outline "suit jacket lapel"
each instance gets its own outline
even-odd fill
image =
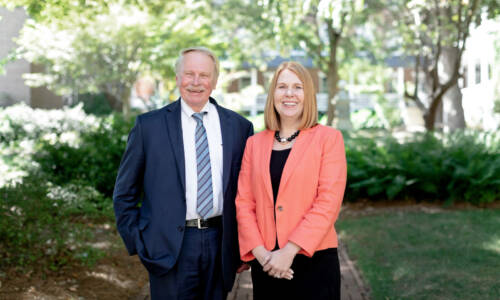
[[[216,106],[218,112],[220,123],[223,148],[223,188],[222,186],[224,195],[229,183],[229,178],[231,170],[231,165],[233,153],[233,146],[234,130],[232,125],[231,127],[231,116],[223,109],[219,106],[213,98],[210,98],[210,102]]]
[[[268,198],[272,203],[274,202],[273,198],[273,194],[271,178],[270,173],[270,162],[274,140],[274,131],[266,130],[265,145],[262,145],[262,148],[260,149],[261,153],[258,157],[262,158],[261,165],[261,169],[263,173],[261,177],[263,180],[263,184],[265,188]]]
[[[180,98],[177,101],[171,104],[166,107],[166,112],[165,116],[168,135],[170,139],[170,145],[175,156],[175,160],[177,165],[177,169],[180,180],[184,193],[186,192],[185,185],[185,162],[183,140],[182,132],[181,111]]]
[[[280,190],[285,187],[287,182],[293,173],[296,167],[304,156],[303,154],[307,149],[307,148],[310,143],[310,133],[311,129],[307,129],[302,131],[301,131],[294,144],[287,160],[284,167],[282,176],[280,184]]]

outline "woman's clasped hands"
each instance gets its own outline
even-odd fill
[[[273,251],[268,251],[265,247],[261,245],[253,249],[252,252],[263,269],[263,271],[268,273],[268,275],[279,279],[282,278],[290,280],[293,279],[294,271],[290,268],[296,255],[300,249],[300,247],[294,243],[288,241],[284,248]]]

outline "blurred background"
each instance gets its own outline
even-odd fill
[[[213,97],[222,105],[238,112],[253,122],[257,131],[264,130],[263,111],[271,78],[279,63],[289,60],[299,61],[310,71],[316,88],[320,123],[340,129],[344,134],[348,164],[348,180],[343,210],[336,226],[362,277],[369,299],[500,299],[500,251],[500,138],[498,132],[500,125],[500,4],[494,0],[304,0],[300,1],[246,0],[166,1],[156,0],[0,0],[0,298],[17,299],[21,297],[110,299],[133,296],[148,280],[137,260],[127,257],[115,230],[111,198],[116,174],[129,132],[137,114],[162,107],[179,97],[175,84],[174,62],[182,48],[198,45],[213,49],[221,60],[221,74]]]

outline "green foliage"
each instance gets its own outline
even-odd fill
[[[72,14],[76,13],[84,15],[88,18],[94,17],[96,13],[106,11],[110,2],[118,2],[116,1],[103,0],[87,1],[55,0],[46,0],[42,1],[34,0],[0,0],[0,6],[5,6],[12,9],[19,6],[23,6],[31,17],[41,21],[57,19],[70,18]]]
[[[104,253],[92,246],[92,224],[112,220],[113,216],[111,195],[120,158],[125,146],[127,134],[133,122],[119,115],[100,117],[84,114],[81,104],[75,107],[62,110],[43,110],[30,108],[25,105],[16,105],[0,110],[0,170],[2,174],[0,184],[0,268],[16,266],[22,269],[33,266],[40,267],[44,270],[58,270],[66,265],[75,263],[92,264]]]
[[[96,117],[91,115],[87,115],[81,110],[81,105],[73,108],[65,108],[62,110],[49,110],[33,109],[23,104],[17,104],[0,110],[0,171],[2,175],[0,178],[0,187],[6,184],[21,182],[23,177],[33,170],[37,170],[38,166],[33,160],[33,156],[43,142],[54,144],[61,142],[67,144],[78,145],[80,138],[80,132],[94,131],[97,127],[98,122]]]
[[[95,188],[107,197],[111,197],[121,157],[125,148],[128,133],[131,129],[133,120],[129,118],[125,118],[119,114],[114,114],[100,120],[97,130],[82,132],[80,137],[81,141],[79,145],[75,146],[67,143],[56,143],[42,142],[39,150],[33,159],[39,164],[42,171],[47,174],[48,178],[55,183],[61,185],[72,183],[84,183]]]
[[[72,263],[93,264],[103,253],[88,244],[92,239],[92,233],[88,227],[88,222],[97,221],[103,218],[109,219],[112,213],[111,202],[108,198],[105,202],[102,195],[90,187],[80,186],[55,187],[46,183],[46,179],[39,174],[28,177],[20,185],[0,188],[0,246],[0,268],[15,266],[19,268],[33,267],[56,271],[65,266]]]
[[[38,2],[19,0],[17,3],[26,7],[36,17],[26,22],[17,41],[19,47],[16,53],[18,57],[43,67],[43,72],[24,75],[28,86],[45,86],[59,94],[106,93],[122,103],[124,113],[129,113],[128,99],[133,84],[142,73],[166,80],[165,88],[173,90],[174,74],[173,66],[180,49],[190,46],[201,45],[220,49],[219,42],[214,36],[211,25],[212,20],[205,2],[194,3],[188,5],[182,1],[168,1],[168,3],[135,3],[135,1],[102,3],[97,1],[92,9],[83,3],[67,3],[63,0],[61,5],[67,5],[62,11],[55,10],[52,1],[45,3],[38,9],[30,9]],[[154,5],[157,10],[152,11]]]
[[[112,108],[109,102],[106,97],[106,95],[101,93],[99,94],[86,93],[78,96],[78,103],[75,103],[76,106],[79,103],[83,103],[83,109],[86,114],[92,114],[97,116],[101,116],[108,115],[112,112]]]
[[[379,199],[394,199],[411,198],[420,200],[451,201],[465,201],[476,204],[488,203],[500,199],[500,143],[499,136],[492,133],[477,133],[457,132],[448,136],[440,136],[429,134],[418,134],[400,142],[395,138],[388,135],[378,136],[346,136],[346,154],[348,162],[348,185],[346,193],[347,199],[369,198],[374,200]]]

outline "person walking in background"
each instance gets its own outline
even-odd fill
[[[237,269],[241,266],[238,249],[235,203],[238,175],[245,144],[248,137],[253,134],[253,127],[251,123],[239,115],[218,105],[210,96],[217,83],[219,66],[216,56],[206,48],[195,47],[183,50],[176,64],[176,79],[181,98],[161,109],[138,116],[134,127],[131,131],[118,173],[113,198],[117,227],[130,255],[137,254],[149,273],[151,299],[203,299],[210,300],[225,299],[233,285]]]
[[[317,124],[318,114],[314,87],[311,76],[303,66],[295,62],[284,62],[278,67],[271,82],[264,114],[266,130],[249,138],[245,149],[239,178],[236,202],[240,253],[243,261],[251,261],[251,273],[255,299],[340,299],[340,270],[337,251],[338,241],[334,225],[339,213],[345,189],[347,168],[343,139],[340,131]]]

